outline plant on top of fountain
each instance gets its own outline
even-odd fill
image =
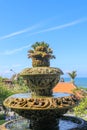
[[[28,51],[28,58],[32,58],[32,66],[35,67],[49,67],[50,65],[50,59],[56,58],[55,57],[53,54],[52,56],[53,52],[53,51],[50,47],[49,49],[49,44],[48,44],[44,42],[36,42],[36,43],[32,45],[32,47],[33,49]]]

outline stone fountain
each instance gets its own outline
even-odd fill
[[[60,117],[64,114],[70,109],[77,105],[78,104],[78,100],[75,96],[75,95],[66,94],[61,96],[57,96],[60,94],[56,93],[53,93],[52,90],[55,85],[59,82],[60,78],[60,76],[64,73],[58,68],[56,68],[50,67],[50,59],[55,58],[55,56],[51,54],[54,52],[52,50],[47,43],[41,42],[37,42],[33,45],[32,46],[33,50],[29,50],[28,53],[28,58],[31,58],[32,60],[32,68],[27,68],[23,70],[20,74],[27,82],[28,87],[29,85],[29,90],[30,92],[28,96],[18,96],[14,95],[10,97],[7,98],[4,102],[4,104],[5,106],[10,108],[20,115],[20,116],[25,117],[25,118],[30,120],[29,129],[36,130],[58,130],[59,125],[58,127]]]

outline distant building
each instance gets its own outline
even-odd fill
[[[60,82],[53,88],[53,92],[58,92],[56,93],[60,92],[58,93],[64,93],[75,94],[76,95],[78,99],[84,98],[85,92],[77,87],[74,83],[70,82]],[[87,94],[87,93],[86,92],[86,94]]]
[[[3,82],[7,85],[12,85],[13,84],[12,80],[8,79],[5,79]]]
[[[78,88],[71,82],[60,82],[53,88],[53,92],[67,93],[68,93],[72,94],[74,89]]]

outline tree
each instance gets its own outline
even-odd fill
[[[42,66],[40,67],[46,66],[48,66],[46,67],[50,66],[50,59],[56,58],[54,57],[56,56],[52,55],[53,52],[51,48],[49,48],[49,44],[48,44],[44,42],[36,42],[36,43],[32,45],[32,50],[29,50],[28,53],[28,58],[31,58],[32,60],[32,65],[33,67],[37,67],[40,66],[38,67]]]
[[[77,75],[77,72],[75,71],[70,72],[72,73],[68,72],[69,77],[70,75],[71,81],[72,82],[74,83],[74,80]]]

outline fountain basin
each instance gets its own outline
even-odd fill
[[[63,116],[58,119],[58,123],[56,127],[55,125],[54,128],[49,128],[49,130],[87,130],[87,122],[84,120],[83,119],[71,116]],[[19,119],[21,120],[12,121],[4,124],[2,128],[4,129],[2,130],[18,130],[16,129],[21,130],[44,130],[44,128],[36,129],[37,128],[33,129],[30,129],[29,126],[29,121],[25,119]],[[45,129],[46,130],[48,130],[47,126]]]
[[[72,108],[78,104],[78,99],[73,95],[62,93],[58,94],[60,93],[53,93],[53,97],[44,97],[46,96],[33,97],[32,98],[31,93],[28,93],[24,94],[16,94],[9,97],[4,101],[4,105],[9,108],[10,108],[19,114],[19,115],[24,117],[28,119],[32,119],[37,117],[43,119],[47,118],[51,118],[53,117],[55,118],[66,113],[68,110]]]
[[[27,82],[27,86],[28,84],[30,91],[31,89],[32,94],[38,96],[51,96],[52,94],[52,90],[54,86],[58,83],[60,79],[60,75],[64,74],[63,73],[59,68],[47,67],[34,67],[32,68],[25,68],[20,74]]]

